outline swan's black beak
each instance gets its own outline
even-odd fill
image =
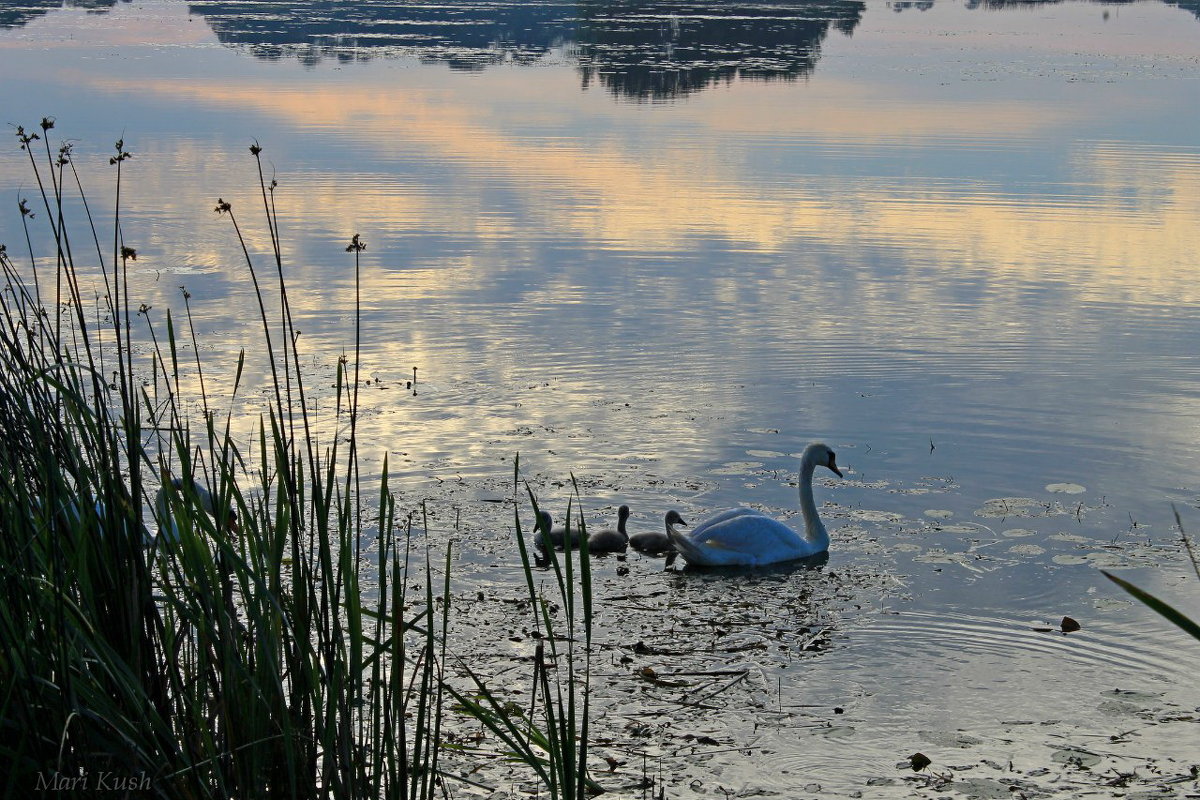
[[[826,466],[832,471],[840,478],[844,477],[842,472],[839,469],[836,463],[834,455],[831,452],[829,460]]]

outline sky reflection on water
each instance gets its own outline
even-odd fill
[[[691,518],[740,500],[794,515],[794,454],[815,437],[834,445],[849,477],[820,483],[817,492],[835,541],[828,571],[864,575],[853,599],[869,610],[892,602],[918,619],[859,621],[910,655],[891,662],[886,643],[848,637],[847,663],[829,658],[810,690],[832,705],[850,682],[865,685],[857,711],[893,734],[910,713],[935,718],[942,706],[924,701],[938,670],[969,676],[964,685],[942,686],[945,705],[974,703],[971,686],[1011,652],[1021,665],[1009,684],[1023,698],[1038,677],[1067,697],[1069,676],[1045,676],[1044,650],[1030,656],[1018,619],[1078,609],[1110,626],[1074,679],[1102,681],[1115,660],[1129,682],[1171,634],[1098,588],[1093,564],[1128,566],[1139,580],[1190,603],[1169,514],[1174,501],[1193,530],[1200,496],[1200,333],[1196,326],[1200,204],[1197,13],[1184,4],[947,4],[655,4],[630,23],[611,6],[470,5],[470,14],[526,14],[509,39],[482,35],[489,27],[423,25],[426,39],[377,42],[364,29],[308,35],[309,4],[148,3],[89,12],[4,3],[0,43],[5,121],[32,127],[44,114],[58,117],[55,134],[71,138],[95,208],[109,208],[108,142],[123,136],[129,149],[124,236],[140,252],[134,279],[160,319],[187,285],[214,375],[248,348],[252,391],[266,380],[250,285],[230,224],[211,212],[218,196],[232,201],[263,264],[266,253],[248,145],[256,139],[281,185],[276,194],[301,345],[320,389],[351,337],[353,268],[343,249],[353,233],[363,234],[366,410],[358,428],[372,449],[389,452],[407,506],[431,497],[437,535],[460,537],[462,579],[506,584],[511,530],[511,458],[516,451],[540,494],[559,511],[572,472],[595,519],[628,501],[639,526],[656,526],[669,505]],[[715,602],[712,582],[682,583],[631,557],[632,577],[683,602]],[[27,166],[15,145],[0,153],[0,184],[11,199],[33,193]],[[1047,510],[1003,520],[985,515],[988,499],[1031,498]],[[702,10],[735,14],[738,44],[710,58],[720,40]],[[1002,643],[962,657],[945,642],[989,626]],[[757,40],[740,27],[747,8],[775,10]],[[0,239],[20,253],[19,219],[0,214]],[[891,668],[914,688],[884,703]],[[885,735],[846,749],[878,761]],[[822,574],[780,577],[784,585],[824,586]],[[1062,481],[1086,487],[1078,498],[1046,489]],[[450,3],[421,13],[468,14]],[[418,365],[418,396],[402,387]]]
[[[804,7],[839,30],[825,39],[818,70],[805,84],[744,79],[651,106],[625,105],[604,92],[583,91],[565,56],[537,68],[504,63],[468,73],[392,54],[340,66],[254,59],[218,44],[205,20],[226,31],[245,20],[257,40],[282,42],[287,36],[230,6],[194,5],[187,21],[172,3],[89,16],[67,9],[11,29],[3,52],[34,89],[7,99],[15,121],[31,122],[58,105],[60,131],[74,137],[89,186],[102,195],[110,178],[84,158],[122,132],[135,152],[125,216],[149,295],[160,309],[176,304],[181,283],[192,292],[220,351],[255,345],[255,321],[240,310],[250,288],[229,227],[210,213],[216,197],[228,198],[253,230],[256,199],[245,143],[258,140],[282,184],[276,195],[303,339],[318,352],[336,352],[346,341],[352,271],[340,244],[356,231],[366,237],[366,370],[394,385],[419,364],[433,387],[473,398],[417,443],[385,393],[373,435],[487,470],[497,444],[523,422],[580,437],[536,443],[559,453],[560,468],[587,469],[588,459],[633,454],[702,470],[751,443],[740,430],[779,429],[786,442],[766,449],[793,453],[815,435],[881,453],[939,443],[939,470],[1011,492],[1026,482],[1013,462],[1044,464],[1053,478],[1120,487],[1130,467],[1157,489],[1153,500],[1137,489],[1121,502],[1185,500],[1198,460],[1179,437],[1196,418],[1193,269],[1200,209],[1200,155],[1183,134],[1196,129],[1194,104],[1183,102],[1198,75],[1192,15],[1170,6],[1140,2],[1103,22],[1099,7],[1071,2],[999,14],[950,4],[901,13],[851,3]],[[293,21],[302,30],[306,5],[267,6]],[[6,153],[5,174],[25,186],[18,153]],[[631,403],[629,416],[596,413],[615,400]],[[1128,69],[1132,51],[1164,53]],[[905,456],[879,465],[910,476]],[[645,417],[670,426],[645,435]],[[1133,465],[1105,454],[1129,451]],[[757,63],[752,41],[741,60]]]

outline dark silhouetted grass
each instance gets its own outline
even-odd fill
[[[481,678],[474,677],[479,701],[448,685],[443,674],[450,609],[448,552],[445,585],[434,587],[427,540],[399,517],[385,459],[377,485],[367,486],[359,470],[357,289],[363,241],[356,235],[348,247],[356,274],[355,349],[339,362],[335,387],[335,436],[320,438],[296,345],[274,204],[275,183],[263,179],[258,144],[253,146],[271,255],[266,269],[252,259],[241,219],[224,199],[215,206],[240,240],[261,324],[261,349],[215,369],[203,362],[187,290],[182,318],[134,304],[129,267],[138,255],[120,233],[120,196],[131,156],[120,141],[112,158],[114,207],[111,244],[101,238],[67,146],[50,149],[51,119],[37,133],[17,132],[39,189],[40,210],[20,200],[28,263],[23,269],[0,248],[4,279],[0,302],[0,762],[5,797],[25,797],[38,790],[107,791],[116,780],[139,797],[427,798],[447,793],[440,767],[444,697],[463,701],[533,767],[555,797],[580,797],[586,782],[587,662],[591,614],[587,552],[570,554],[553,568],[567,609],[568,634],[557,639],[522,542],[521,552],[546,635],[538,663],[566,662],[565,684],[540,671],[541,727],[493,702]],[[249,363],[265,358],[269,401],[253,436],[238,441],[233,415]],[[149,539],[153,531],[174,528],[178,540]],[[377,542],[369,562],[360,546],[366,536]],[[68,220],[66,208],[83,208],[83,220]],[[359,576],[365,569],[375,585],[365,593]],[[411,590],[414,575],[424,573],[424,591]],[[573,590],[577,570],[582,580],[582,606]],[[149,366],[134,345],[149,345]],[[80,287],[103,287],[92,298]]]
[[[1136,599],[1196,639],[1200,641],[1200,624],[1158,597],[1107,571],[1102,570],[1104,575]],[[1200,580],[1200,563],[1192,547],[1191,542],[1184,529],[1177,510],[1173,513],[1184,545],[1196,575]]]

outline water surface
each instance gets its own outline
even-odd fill
[[[267,379],[252,285],[228,220],[211,213],[218,197],[231,201],[262,266],[269,252],[249,145],[259,141],[276,189],[290,290],[306,365],[322,391],[352,338],[354,263],[343,250],[353,233],[363,235],[364,413],[359,429],[372,459],[388,452],[403,506],[430,500],[435,541],[454,540],[465,615],[501,634],[508,612],[489,601],[521,592],[512,543],[512,460],[516,453],[538,494],[561,518],[574,474],[590,521],[628,502],[639,527],[657,526],[668,506],[693,519],[736,502],[795,516],[795,455],[813,438],[835,446],[848,479],[821,478],[816,492],[835,542],[826,565],[748,575],[666,574],[641,556],[598,566],[603,649],[611,654],[599,725],[625,760],[647,752],[672,796],[768,792],[905,797],[917,792],[1093,791],[1105,770],[1149,765],[1168,778],[1195,762],[1195,680],[1179,661],[1195,646],[1116,592],[1095,567],[1113,568],[1195,612],[1200,607],[1173,529],[1172,503],[1198,531],[1200,358],[1195,272],[1200,213],[1200,14],[1189,3],[936,3],[275,3],[3,4],[0,26],[4,121],[29,127],[55,116],[54,142],[69,137],[95,210],[111,220],[111,143],[121,137],[135,157],[124,166],[123,234],[138,251],[135,284],[159,321],[186,285],[214,377],[247,348],[251,388],[238,412],[249,427]],[[641,665],[663,672],[742,670],[749,676],[712,698],[720,714],[680,704],[680,694],[629,677]],[[0,154],[0,186],[11,202],[35,195],[27,163],[15,144]],[[915,750],[929,754],[949,785],[895,768]],[[0,215],[0,240],[22,255],[25,237],[16,213]],[[1032,630],[1070,614],[1084,629],[1068,636]],[[1083,771],[1073,748],[1103,751],[1101,764]],[[499,676],[528,640],[495,658]],[[694,744],[700,734],[721,742],[710,755]],[[404,386],[419,367],[418,394]]]

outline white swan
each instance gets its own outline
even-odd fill
[[[603,529],[592,532],[588,538],[588,548],[590,553],[600,553],[625,552],[629,544],[629,538],[626,531],[626,524],[630,514],[629,505],[621,505],[618,510],[618,522],[615,529]]]
[[[65,498],[56,505],[56,511],[52,516],[52,523],[64,530],[78,530],[88,516],[87,509],[90,504],[90,513],[94,515],[94,534],[102,540],[107,534],[106,523],[108,519],[108,509],[104,502],[85,500],[82,508],[76,498]],[[144,524],[139,526],[142,542],[148,544],[154,539]],[[32,497],[35,510],[40,512],[42,508],[42,501],[40,497]],[[120,506],[129,509],[128,500],[122,500]],[[126,521],[121,517],[120,522]]]
[[[159,533],[152,533],[145,524],[139,523],[141,543],[146,547],[152,546],[158,537],[169,543],[177,543],[180,538],[180,529],[172,508],[171,495],[180,496],[186,485],[194,492],[200,508],[216,520],[215,503],[210,492],[200,485],[164,474],[162,486],[156,492],[153,505],[154,517],[159,522]],[[57,524],[74,528],[84,521],[84,510],[75,499],[68,499],[59,503],[55,520]],[[95,519],[95,534],[101,538],[107,536],[108,509],[104,502],[97,500],[91,503]],[[238,532],[237,513],[231,508],[226,511],[226,527],[234,533]],[[131,514],[129,500],[122,499],[118,505]],[[35,505],[40,508],[42,500],[34,498]],[[178,499],[176,503],[187,503],[186,499]]]
[[[635,549],[644,553],[656,555],[674,552],[669,533],[675,525],[688,526],[677,511],[672,509],[665,514],[665,531],[649,531],[637,533],[629,537],[629,544]],[[668,560],[673,562],[673,557]]]
[[[801,457],[799,489],[801,510],[804,522],[804,532],[798,532],[789,526],[760,512],[745,508],[735,508],[720,513],[702,522],[685,535],[671,529],[668,533],[677,552],[691,564],[701,566],[759,566],[802,558],[825,552],[829,544],[829,536],[820,518],[813,498],[812,485],[813,472],[818,465],[826,467],[841,477],[833,451],[823,443],[812,443],[806,447]],[[668,556],[668,564],[674,559]]]
[[[534,543],[541,550],[564,548],[567,536],[567,528],[563,526],[555,527],[550,512],[545,510],[540,510],[537,515],[537,520],[534,530]],[[579,548],[583,538],[580,530],[576,527],[570,527],[570,543],[573,548]]]
[[[189,479],[185,484],[184,479],[178,478],[170,479],[169,475],[163,474],[164,482],[155,495],[154,506],[155,516],[159,524],[158,537],[168,543],[174,544],[180,541],[180,528],[172,509],[171,494],[180,498],[174,502],[186,504],[186,499],[182,494],[186,486],[195,496],[204,512],[216,519],[215,502],[210,492],[204,487]],[[236,534],[238,530],[236,511],[227,508],[226,527]]]

